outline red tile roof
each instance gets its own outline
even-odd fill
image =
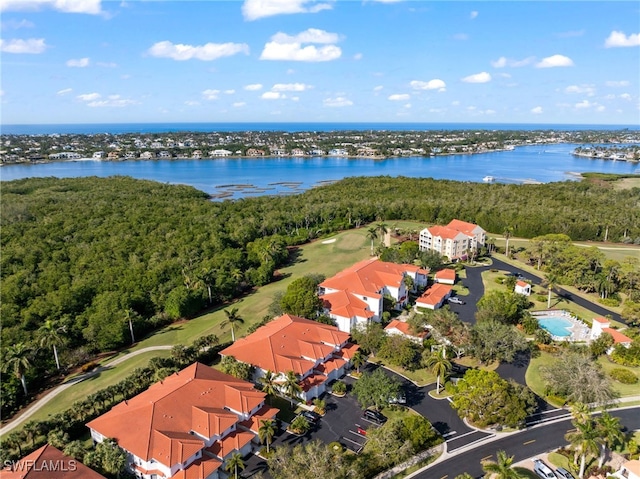
[[[374,316],[374,312],[370,311],[366,302],[360,299],[351,293],[344,291],[340,291],[319,296],[323,302],[323,306],[331,311],[332,314],[347,318],[359,317],[370,318]]]
[[[204,447],[204,442],[189,431],[196,431],[206,437],[218,436],[239,419],[227,408],[247,414],[262,403],[266,395],[255,389],[251,383],[237,379],[200,363],[195,363],[185,369],[168,377],[163,381],[155,384],[146,391],[114,407],[109,411],[86,425],[106,437],[114,438],[120,446],[141,459],[148,460],[152,458],[169,467],[180,462],[184,462],[198,450]]]
[[[477,226],[477,225],[459,220],[454,219],[446,227],[454,229],[470,236],[474,235],[473,231]]]
[[[445,297],[448,294],[452,291],[452,287],[448,285],[437,283],[429,288],[416,300],[416,304],[420,307],[420,303],[434,306],[440,303]]]
[[[256,437],[252,432],[239,431],[234,431],[221,440],[216,441],[209,447],[204,450],[221,459],[223,459],[235,450],[239,451],[243,447]]]
[[[240,422],[239,425],[257,434],[262,420],[270,420],[274,418],[279,410],[275,408],[265,405],[255,414],[247,420]]]
[[[404,335],[419,338],[424,338],[429,335],[428,331],[424,331],[418,334],[415,334],[410,331],[410,327],[408,323],[393,319],[384,329],[387,331],[394,329],[396,329],[404,334]]]
[[[456,277],[456,271],[453,269],[447,268],[439,271],[435,273],[435,276],[436,280],[442,280],[455,281]]]
[[[323,383],[327,380],[327,376],[323,374],[313,374],[309,376],[300,381],[300,385],[303,391],[309,391],[313,387]]]
[[[613,337],[615,345],[616,344],[631,343],[633,340],[622,333],[614,329],[610,328],[607,327],[602,329],[603,333],[608,333]]]
[[[529,286],[529,283],[528,283],[524,281],[518,280],[516,283],[516,285],[522,288]]]
[[[607,319],[602,317],[597,317],[593,319],[595,321],[602,324],[610,323],[611,322]]]
[[[65,455],[59,450],[52,446],[47,444],[19,460],[14,463],[12,470],[5,468],[0,469],[0,479],[6,479],[105,479],[104,477],[73,458]]]
[[[403,279],[405,272],[419,273],[421,270],[418,266],[407,264],[399,264],[380,261],[376,258],[359,262],[320,283],[320,287],[340,291],[346,291],[373,298],[379,298],[381,290],[386,286],[395,287],[399,287]]]
[[[210,457],[204,456],[204,457],[195,461],[186,468],[177,472],[176,474],[172,476],[172,479],[200,479],[208,477],[222,465],[222,461]]]
[[[220,353],[226,356],[233,356],[240,361],[251,364],[264,370],[269,370],[279,373],[293,371],[297,374],[304,374],[311,370],[318,359],[323,359],[331,354],[335,347],[345,343],[349,338],[349,334],[341,331],[333,326],[290,315],[284,315],[268,323],[247,337],[238,340]]]
[[[461,232],[455,229],[444,226],[439,226],[437,225],[432,227],[428,228],[429,233],[434,237],[439,237],[452,240],[456,238]]]

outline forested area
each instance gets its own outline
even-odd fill
[[[228,301],[254,287],[270,282],[276,269],[288,260],[287,246],[300,244],[333,231],[359,227],[371,221],[408,219],[431,223],[446,223],[454,218],[475,222],[489,231],[500,233],[510,227],[514,236],[532,237],[550,233],[563,233],[575,240],[602,240],[606,230],[610,239],[630,238],[640,244],[640,191],[618,190],[584,182],[572,182],[531,185],[476,184],[440,180],[379,177],[346,179],[332,185],[291,196],[249,198],[235,201],[211,202],[206,194],[189,187],[116,177],[112,178],[32,179],[3,183],[1,220],[2,232],[1,285],[2,355],[19,369],[20,358],[29,357],[31,379],[57,367],[52,348],[56,347],[63,365],[81,364],[93,353],[119,347],[175,319],[193,315],[207,305]],[[5,397],[19,396],[19,381],[3,381],[3,388]]]

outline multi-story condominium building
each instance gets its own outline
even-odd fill
[[[423,229],[420,233],[419,246],[421,251],[426,251],[430,250],[435,251],[453,261],[465,259],[469,252],[484,246],[486,238],[486,232],[480,226],[458,220],[452,220],[447,226],[435,226]]]
[[[113,407],[110,411],[88,423],[94,442],[101,442],[107,438],[113,438],[128,454],[128,467],[138,478],[151,479],[175,478],[180,479],[198,478],[205,479],[218,479],[218,471],[232,454],[238,452],[244,456],[252,452],[252,442],[256,442],[260,421],[274,418],[278,410],[265,405],[266,394],[255,389],[253,384],[230,376],[200,363],[195,363],[153,385],[146,391]]]
[[[380,321],[383,309],[383,298],[386,296],[393,299],[395,308],[400,309],[408,303],[408,292],[427,285],[427,277],[428,271],[415,265],[384,262],[374,259],[361,261],[319,284],[320,292],[326,311],[336,322],[341,331],[349,332],[357,324],[365,324],[369,321]]]

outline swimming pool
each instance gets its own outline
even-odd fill
[[[543,317],[538,317],[538,322],[540,327],[548,331],[551,335],[559,337],[567,337],[571,335],[571,331],[568,330],[573,326],[573,323],[563,317],[557,316],[545,316]]]

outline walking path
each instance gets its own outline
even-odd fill
[[[55,397],[70,387],[98,374],[105,370],[116,366],[136,356],[147,352],[161,350],[169,350],[173,347],[170,345],[162,345],[143,348],[139,350],[131,352],[99,366],[92,371],[79,375],[56,387],[38,400],[32,403],[25,409],[23,413],[6,424],[0,430],[0,435],[3,435],[26,421],[34,414]]]

